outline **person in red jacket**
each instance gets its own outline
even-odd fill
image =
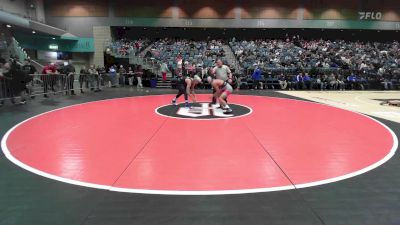
[[[43,81],[44,95],[45,98],[48,98],[48,94],[47,96],[48,91],[48,87],[49,85],[51,89],[54,93],[55,91],[54,86],[56,82],[56,77],[57,76],[53,75],[57,73],[57,69],[54,63],[48,63],[47,65],[43,67],[42,72],[41,80]]]

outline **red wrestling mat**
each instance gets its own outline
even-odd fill
[[[143,193],[174,194],[228,194],[283,190],[313,186],[337,181],[361,174],[375,168],[390,159],[397,148],[397,139],[391,130],[382,124],[366,116],[321,104],[278,98],[231,95],[229,101],[250,110],[239,117],[213,118],[173,118],[180,107],[168,106],[163,110],[168,112],[166,116],[159,114],[156,109],[171,102],[172,94],[160,96],[134,97],[93,102],[67,107],[39,115],[21,123],[8,132],[2,141],[2,148],[7,157],[16,164],[30,171],[49,178],[73,184],[116,191]],[[210,95],[198,95],[199,101],[210,102]],[[203,109],[208,110],[207,105],[203,105]]]

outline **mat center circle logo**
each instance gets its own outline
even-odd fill
[[[156,109],[156,113],[163,116],[171,117],[175,118],[194,119],[226,119],[240,117],[248,115],[252,113],[252,109],[246,106],[237,104],[229,104],[229,110],[221,108],[219,104],[213,104],[206,102],[195,103],[190,105],[191,106],[186,108],[184,104],[174,105],[168,105],[162,106]]]

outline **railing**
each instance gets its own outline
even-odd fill
[[[135,74],[110,74],[106,73],[100,74],[74,74],[36,74],[12,76],[10,77],[2,75],[0,77],[0,102],[2,105],[5,100],[11,100],[11,102],[15,103],[15,99],[20,98],[21,102],[25,102],[29,97],[32,98],[39,95],[43,95],[44,97],[48,97],[59,94],[73,95],[77,92],[83,93],[86,91],[100,91],[105,88],[123,86],[126,84],[131,85],[138,82],[134,75]]]
[[[263,74],[266,75],[273,75],[271,76],[283,74],[286,75],[294,75],[298,73],[300,71],[309,73],[313,71],[318,74],[334,73],[337,74],[345,75],[349,75],[350,70],[346,69],[336,68],[303,68],[301,69],[293,67],[294,68],[278,68],[268,67],[265,67],[261,68]],[[246,68],[245,71],[244,75],[248,76],[253,74],[252,73],[254,72],[254,68]]]
[[[129,63],[135,65],[141,65],[143,69],[148,70],[154,74],[160,75],[161,74],[159,61],[153,58],[145,58],[138,55],[132,55],[131,54]]]

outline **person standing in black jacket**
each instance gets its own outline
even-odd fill
[[[6,63],[3,69],[3,74],[7,81],[6,86],[7,90],[6,90],[8,93],[12,103],[15,104],[15,97],[19,96],[21,97],[19,105],[20,104],[25,104],[26,102],[26,97],[25,99],[26,93],[25,94],[26,86],[26,75],[27,75],[20,67],[15,59],[12,59],[10,63]]]
[[[84,93],[83,88],[83,84],[85,81],[86,85],[86,88],[88,88],[88,75],[89,73],[86,67],[87,66],[83,66],[80,71],[79,75],[80,91],[82,93]]]
[[[64,65],[59,69],[61,70],[60,72],[61,74],[65,74],[66,78],[66,93],[67,95],[69,90],[71,94],[71,95],[75,95],[74,88],[75,71],[75,67],[68,62],[64,62]]]
[[[32,100],[35,97],[32,92],[32,88],[33,84],[32,85],[33,79],[33,74],[37,73],[37,72],[36,68],[32,65],[30,59],[28,59],[30,58],[26,59],[24,65],[23,64],[22,69],[26,74],[26,83],[30,85],[28,85],[27,86],[26,92],[31,95]],[[29,88],[27,87],[29,86]]]

